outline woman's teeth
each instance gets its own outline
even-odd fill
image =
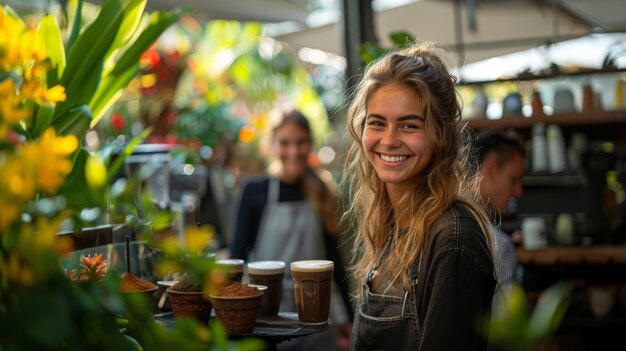
[[[393,162],[391,163],[400,162],[405,160],[409,157],[407,156],[389,156],[381,154],[382,161],[383,160],[387,162]]]

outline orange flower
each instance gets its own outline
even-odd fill
[[[73,269],[67,272],[67,276],[71,281],[78,282],[85,282],[91,280],[98,282],[100,282],[107,276],[108,272],[108,260],[103,259],[103,254],[101,253],[93,256],[89,255],[81,259],[81,266],[82,268],[76,277],[77,269]]]

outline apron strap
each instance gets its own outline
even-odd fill
[[[280,183],[279,179],[270,176],[269,180],[267,198],[267,203],[276,203],[279,201]]]
[[[367,282],[366,282],[371,289],[371,283],[374,275],[381,262],[383,257],[391,243],[393,235],[389,235],[389,237],[383,249],[377,258],[374,264],[370,270],[367,275]]]

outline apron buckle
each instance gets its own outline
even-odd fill
[[[409,290],[405,290],[401,311],[402,319],[404,319],[405,315],[405,310],[407,303],[408,298]]]

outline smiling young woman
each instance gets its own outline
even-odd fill
[[[362,138],[363,146],[367,153],[367,157],[386,188],[393,203],[399,203],[402,194],[415,190],[417,184],[416,179],[431,162],[433,153],[433,146],[425,131],[424,109],[420,97],[412,90],[398,83],[391,83],[382,87],[373,93],[367,104],[367,113]]]
[[[450,74],[436,48],[431,45],[416,44],[399,52],[391,52],[368,67],[356,90],[348,115],[348,131],[351,137],[351,145],[346,156],[343,184],[347,184],[349,210],[346,214],[355,233],[354,262],[353,271],[356,281],[360,283],[351,346],[352,350],[392,349],[402,350],[485,350],[488,344],[477,328],[490,312],[496,281],[491,250],[492,235],[487,217],[479,204],[478,180],[471,178],[465,170],[466,147],[460,131],[461,110],[455,90],[455,77]]]

